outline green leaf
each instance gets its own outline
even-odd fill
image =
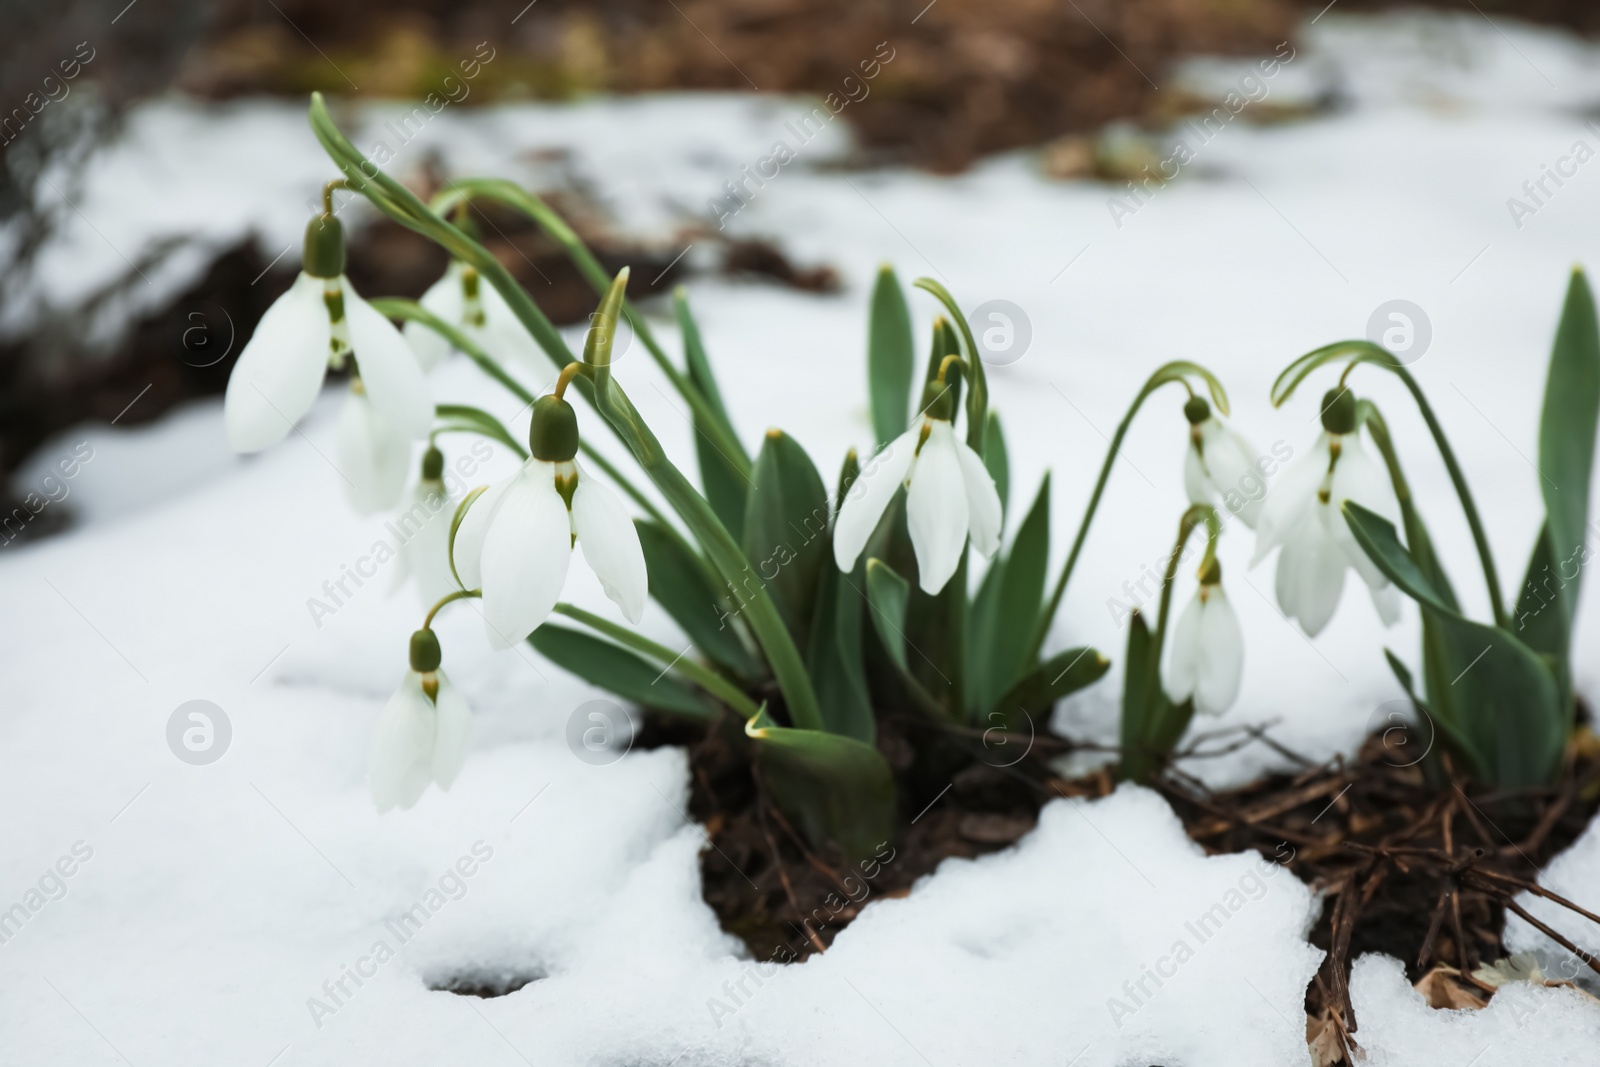
[[[1159,654],[1142,612],[1136,610],[1128,617],[1129,634],[1124,665],[1125,675],[1120,730],[1119,777],[1141,782],[1158,768],[1186,729],[1193,713],[1192,699],[1174,707],[1161,685],[1152,658]]]
[[[1586,551],[1589,492],[1597,430],[1600,425],[1600,333],[1593,297],[1582,270],[1573,271],[1551,355],[1539,433],[1539,473],[1547,519],[1544,533],[1552,559],[1564,570],[1569,563],[1573,572],[1557,595],[1569,626],[1575,612],[1582,564],[1572,562]],[[1557,653],[1565,659],[1566,648]]]
[[[866,605],[863,592],[865,563],[859,560],[852,575],[841,574],[833,560],[831,552],[825,552],[811,637],[808,647],[808,664],[826,730],[872,744],[875,739],[875,725],[863,654],[862,613]],[[837,489],[837,500],[841,503],[860,471],[855,451],[850,449],[843,463]]]
[[[762,583],[769,591],[801,650],[810,634],[819,579],[828,553],[829,497],[815,466],[797,441],[778,430],[768,431],[754,468],[754,484],[749,495],[745,515],[743,545],[746,557],[754,571],[748,580]]]
[[[984,674],[988,687],[978,694],[979,706],[986,709],[996,696],[1016,682],[1031,665],[1026,661],[1029,641],[1038,623],[1044,593],[1050,541],[1049,505],[1050,501],[1050,477],[1046,473],[1033,504],[1020,526],[1005,561],[996,604],[987,637]]]
[[[746,647],[731,622],[730,606],[710,583],[700,562],[688,555],[682,542],[671,536],[656,522],[641,519],[635,521],[649,576],[649,592],[708,658],[747,680],[759,677],[760,665]]]
[[[499,420],[487,412],[473,406],[453,404],[438,404],[436,408],[436,415],[441,419],[454,421],[463,429],[467,429],[499,441],[521,456],[527,457],[526,445],[512,436]]]
[[[1535,651],[1548,657],[1556,669],[1558,684],[1568,700],[1571,692],[1569,653],[1572,625],[1569,606],[1575,595],[1575,588],[1582,562],[1558,564],[1550,542],[1548,519],[1536,541],[1511,625],[1516,636]]]
[[[966,645],[967,672],[974,701],[971,711],[975,717],[980,717],[991,708],[1000,686],[992,682],[990,676],[990,652],[1002,581],[1006,567],[1004,556],[998,553],[991,561],[980,584],[969,613]]]
[[[879,446],[886,444],[905,431],[910,408],[914,357],[911,319],[903,291],[892,268],[886,264],[879,271],[872,296],[869,324],[868,353],[868,371],[873,427]]]
[[[1048,659],[1019,681],[999,699],[995,708],[1011,722],[1015,716],[1022,716],[1016,720],[1046,715],[1058,700],[1093,683],[1106,673],[1110,665],[1106,658],[1090,647],[1068,649]]]
[[[464,520],[468,510],[477,499],[488,490],[489,486],[483,485],[474,488],[465,495],[453,514],[447,540],[447,556],[453,576],[458,586],[464,589],[465,587],[458,574],[454,556],[454,547],[460,526]]]
[[[717,435],[709,432],[698,413],[694,418],[696,457],[706,498],[713,511],[735,540],[742,538],[749,482],[740,465],[717,444]],[[737,440],[704,349],[701,336],[681,288],[674,294],[674,307],[683,340],[690,384],[700,392],[714,415],[724,426],[724,439]]]
[[[711,718],[711,708],[694,692],[656,666],[615,644],[582,632],[546,622],[528,637],[529,643],[546,658],[588,682],[640,705],[703,719]]]
[[[1506,630],[1468,620],[1447,605],[1399,541],[1392,523],[1348,500],[1342,510],[1357,541],[1384,574],[1416,602],[1440,626],[1446,669],[1459,671],[1447,684],[1451,710],[1446,717],[1435,699],[1434,706],[1450,731],[1466,734],[1471,752],[1487,756],[1491,781],[1506,788],[1520,788],[1544,784],[1557,772],[1566,740],[1568,716],[1552,666]]]
[[[1007,447],[997,413],[990,409],[988,415],[983,456],[984,465],[994,482],[1002,507],[1003,518],[1009,516],[1009,463]]]
[[[1420,715],[1424,716],[1432,727],[1445,734],[1448,741],[1466,762],[1468,773],[1480,779],[1487,779],[1489,775],[1488,764],[1474,748],[1471,737],[1459,729],[1448,715],[1437,714],[1429,708],[1428,704],[1415,693],[1412,672],[1390,649],[1384,648],[1384,655],[1392,671]]]
[[[907,670],[905,643],[906,609],[910,594],[910,584],[891,567],[880,559],[869,559],[865,567],[866,589],[873,625],[895,665],[903,671]]]
[[[764,709],[746,724],[746,733],[754,740],[762,780],[773,799],[814,846],[837,845],[846,860],[853,863],[872,855],[877,846],[887,841],[893,829],[895,794],[893,777],[888,763],[874,746],[835,733],[780,727]]]

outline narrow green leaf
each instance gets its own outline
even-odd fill
[[[814,625],[808,647],[808,664],[826,730],[873,744],[876,732],[863,654],[862,612],[867,605],[863,594],[865,563],[859,559],[852,575],[842,574],[833,561],[831,551],[825,551],[814,617]],[[849,451],[843,463],[835,497],[840,503],[861,471],[854,449]]]
[[[458,586],[465,588],[458,574],[454,556],[454,547],[459,529],[470,507],[490,487],[483,485],[474,488],[465,495],[453,514],[447,540],[447,556],[453,576]]]
[[[888,840],[893,828],[895,797],[894,778],[887,762],[874,746],[839,734],[781,727],[764,710],[746,724],[746,733],[755,741],[762,780],[773,799],[815,847],[837,846],[847,861],[855,862],[872,855],[875,848]]]
[[[1033,504],[1020,526],[1006,560],[986,649],[987,669],[985,673],[991,688],[979,695],[980,706],[985,706],[1020,679],[1031,664],[1026,661],[1029,640],[1039,620],[1045,585],[1050,541],[1050,477],[1046,473]]]
[[[891,265],[881,266],[873,291],[870,314],[867,362],[873,427],[880,448],[905,431],[910,408],[914,357],[911,319],[904,293]]]
[[[1002,507],[1003,517],[1009,517],[1009,456],[998,414],[991,409],[988,416],[983,457],[984,464],[995,484]]]
[[[1487,779],[1490,773],[1488,764],[1475,749],[1471,737],[1456,726],[1449,715],[1439,714],[1430,709],[1426,702],[1415,693],[1412,672],[1391,650],[1385,648],[1384,655],[1392,671],[1420,715],[1426,720],[1419,724],[1419,729],[1425,731],[1437,730],[1465,761],[1468,773],[1480,779]],[[1435,743],[1438,739],[1428,732],[1427,739],[1429,744]]]
[[[706,400],[707,404],[732,435],[733,428],[708,359],[697,323],[689,307],[686,292],[679,286],[673,296],[674,310],[683,340],[686,364],[691,382]]]
[[[829,497],[819,474],[802,447],[791,437],[774,429],[766,435],[754,469],[754,484],[749,495],[745,514],[743,547],[754,573],[749,579],[766,586],[801,650],[810,635],[818,583],[828,552]]]
[[[1124,686],[1120,730],[1119,778],[1142,782],[1162,764],[1186,729],[1193,713],[1192,700],[1173,706],[1152,670],[1152,657],[1159,654],[1142,612],[1135,610],[1128,620],[1129,632],[1124,665]],[[1149,688],[1152,678],[1157,679],[1154,688]]]
[[[995,708],[1011,722],[1014,716],[1017,721],[1040,721],[1047,716],[1057,701],[1099,679],[1109,668],[1110,662],[1093,648],[1083,647],[1066,650],[1048,659],[1020,680],[997,701]]]
[[[711,660],[749,681],[760,675],[760,666],[741,640],[733,624],[732,606],[710,584],[700,562],[687,555],[683,543],[669,535],[659,524],[649,520],[635,520],[648,571],[650,594],[680,626],[698,649]]]
[[[528,637],[529,643],[548,659],[588,682],[640,705],[703,719],[711,718],[712,710],[701,697],[656,666],[615,644],[582,632],[546,622]]]
[[[1549,538],[1548,550],[1556,566],[1573,573],[1558,586],[1558,602],[1569,626],[1575,612],[1581,576],[1581,555],[1586,553],[1589,492],[1597,430],[1600,425],[1600,331],[1593,297],[1582,270],[1573,270],[1550,361],[1539,434],[1539,473],[1547,520],[1543,536]],[[1566,648],[1557,652],[1564,660]]]
[[[895,665],[903,671],[907,669],[905,644],[906,608],[910,593],[910,584],[892,568],[881,560],[873,558],[867,561],[865,572],[867,593],[873,625]]]
[[[1001,584],[1006,567],[1005,557],[998,553],[990,562],[969,611],[966,646],[969,687],[973,697],[973,706],[969,709],[975,718],[980,718],[993,707],[994,698],[1003,687],[991,680],[991,660],[990,653]]]

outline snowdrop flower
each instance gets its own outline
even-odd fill
[[[1002,512],[996,487],[981,458],[954,434],[952,397],[943,381],[929,382],[924,397],[924,415],[905,433],[884,447],[861,473],[844,499],[835,521],[833,545],[836,563],[842,572],[850,573],[898,488],[903,484],[907,491],[906,513],[909,531],[917,561],[920,587],[930,595],[937,594],[955,573],[969,534],[974,548],[987,557],[999,546]]]
[[[1179,616],[1172,637],[1172,646],[1167,665],[1165,687],[1168,697],[1177,705],[1192,697],[1196,712],[1219,716],[1236,701],[1241,683],[1244,651],[1241,627],[1234,611],[1220,585],[1220,565],[1213,559],[1203,573],[1197,594]]]
[[[1192,504],[1215,505],[1219,498],[1228,513],[1235,515],[1248,527],[1255,528],[1264,495],[1253,491],[1262,485],[1256,462],[1258,454],[1241,435],[1215,418],[1206,398],[1191,395],[1183,410],[1191,425],[1190,444],[1185,456],[1184,475],[1186,491]]]
[[[430,446],[424,455],[420,480],[410,496],[410,504],[395,516],[390,529],[400,536],[400,563],[397,569],[396,588],[408,578],[414,578],[423,607],[430,607],[458,588],[449,563],[449,531],[454,513],[443,480],[444,457],[438,448]]]
[[[487,489],[470,506],[457,531],[453,557],[462,583],[468,588],[481,588],[487,633],[492,646],[501,650],[523,640],[546,619],[561,595],[574,546],[580,548],[607,595],[632,623],[640,621],[648,589],[646,565],[636,529],[615,494],[574,462],[579,440],[575,411],[559,394],[566,380],[564,376],[556,393],[539,398],[533,406],[529,458],[519,472]]]
[[[443,276],[424,293],[418,303],[446,323],[460,329],[489,353],[497,357],[513,356],[535,367],[540,365],[540,354],[533,340],[499,292],[483,280],[476,269],[458,260],[452,260]],[[421,323],[413,321],[405,324],[403,332],[425,372],[436,366],[449,354],[451,346],[444,337]]]
[[[465,758],[470,731],[470,708],[439,668],[442,652],[433,630],[426,628],[413,633],[410,645],[410,668],[381,714],[369,748],[369,774],[372,797],[380,814],[393,808],[408,809],[415,804],[432,781],[447,790],[459,774]]]
[[[1280,545],[1275,584],[1278,603],[1286,615],[1299,621],[1308,636],[1316,636],[1328,623],[1341,598],[1346,569],[1354,569],[1367,585],[1382,621],[1389,626],[1399,619],[1399,594],[1356,542],[1341,511],[1342,504],[1349,499],[1393,521],[1398,521],[1398,504],[1386,475],[1364,450],[1356,428],[1356,400],[1348,389],[1331,390],[1324,398],[1322,419],[1325,430],[1307,455],[1286,470],[1267,498],[1258,520],[1254,564]]]
[[[327,214],[314,219],[307,227],[302,272],[288,290],[267,311],[234,367],[225,396],[225,422],[230,444],[238,452],[257,452],[281,441],[314,404],[329,366],[339,368],[353,355],[358,369],[340,423],[340,466],[358,508],[372,510],[395,504],[402,486],[410,442],[427,435],[434,407],[418,361],[397,328],[355,292],[344,275],[343,231],[337,219]]]

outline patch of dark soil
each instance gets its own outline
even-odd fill
[[[548,976],[542,971],[537,970],[531,971],[506,969],[502,970],[474,970],[427,979],[427,986],[430,990],[488,999],[507,995]]]

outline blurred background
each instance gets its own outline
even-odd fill
[[[383,5],[276,0],[210,4],[177,0],[6,2],[0,57],[0,514],[12,514],[24,495],[11,478],[43,440],[86,419],[133,426],[156,419],[187,398],[221,392],[244,337],[298,268],[298,252],[286,251],[307,214],[303,193],[322,179],[315,148],[299,119],[307,93],[321,89],[348,110],[443,97],[453,123],[463,111],[536,100],[581,103],[602,96],[707,92],[845,99],[837,113],[849,132],[811,166],[850,173],[895,167],[958,175],[992,154],[1025,151],[1048,180],[1122,183],[1160,156],[1161,133],[1218,102],[1194,80],[1170,76],[1195,56],[1269,56],[1336,7],[1321,0],[932,0],[538,0],[505,4],[428,0]],[[514,156],[612,267],[633,263],[637,297],[669,288],[693,272],[715,272],[816,293],[837,291],[840,277],[825,257],[804,258],[760,230],[723,226],[731,201],[713,184],[703,203],[681,198],[647,219],[631,219],[570,165],[570,152],[534,133],[478,157],[491,162]],[[486,216],[485,237],[558,323],[580,320],[594,300],[557,251],[518,218]],[[443,267],[439,252],[394,227],[368,219],[354,234],[349,273],[361,291],[417,296]],[[443,133],[420,130],[430,115],[406,107],[368,124],[403,153],[389,169],[425,194],[449,178]],[[1521,19],[1585,35],[1600,30],[1600,6],[1575,0],[1466,0],[1436,5],[1471,20]],[[1351,89],[1339,75],[1324,73],[1254,104],[1243,120],[1276,124],[1339,113]],[[71,521],[71,504],[43,512],[4,540],[44,536]],[[1338,0],[1333,19],[1391,7],[1385,3]],[[260,176],[260,191],[239,187],[237,169]]]

